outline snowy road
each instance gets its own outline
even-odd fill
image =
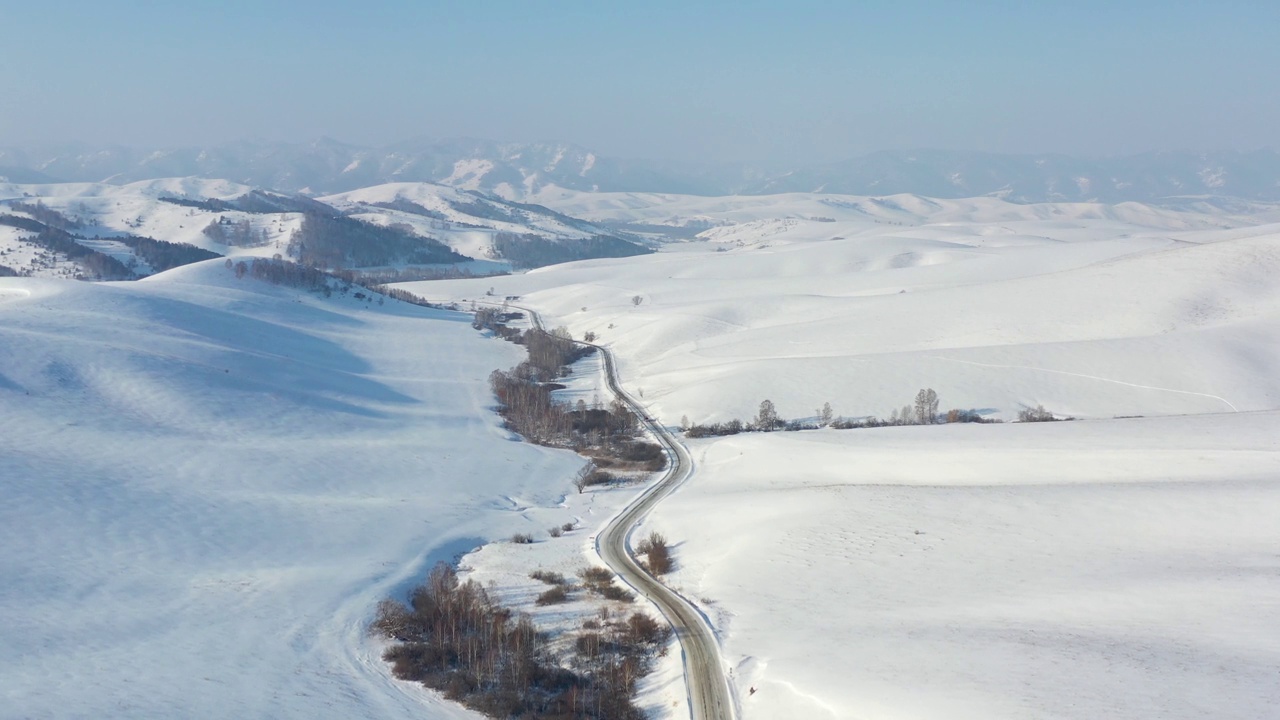
[[[735,712],[716,637],[707,619],[686,599],[654,578],[641,568],[628,550],[629,536],[638,523],[651,512],[653,508],[691,475],[694,464],[686,449],[666,428],[649,416],[641,405],[621,388],[612,354],[604,347],[590,343],[582,343],[596,348],[604,359],[607,382],[610,390],[631,408],[663,446],[670,463],[664,477],[624,508],[596,537],[596,550],[601,559],[629,585],[656,605],[675,630],[683,651],[685,675],[692,720],[733,720]],[[521,308],[529,313],[532,323],[540,329],[544,328],[540,315],[528,308]]]
[[[628,551],[628,538],[635,526],[663,499],[690,476],[693,465],[688,452],[667,429],[648,416],[642,407],[620,388],[612,355],[604,348],[597,346],[603,354],[610,389],[632,408],[666,449],[670,463],[665,477],[647,490],[615,517],[596,538],[596,549],[601,559],[630,585],[656,605],[675,629],[684,653],[685,674],[692,717],[696,720],[731,720],[735,713],[719,652],[718,642],[706,618],[687,600],[655,579],[642,569]]]

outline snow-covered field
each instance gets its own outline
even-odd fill
[[[516,295],[577,335],[591,330],[616,351],[625,385],[667,424],[750,418],[765,397],[787,418],[812,418],[826,401],[842,416],[887,416],[927,386],[937,390],[945,408],[972,408],[1005,420],[1036,404],[1086,419],[1075,423],[894,428],[749,435],[692,442],[697,472],[646,524],[673,539],[679,571],[672,582],[703,605],[721,635],[745,718],[996,718],[1269,717],[1280,703],[1276,670],[1280,663],[1280,374],[1280,232],[1274,207],[1187,202],[1181,209],[1084,205],[1015,206],[991,198],[941,202],[908,196],[881,199],[802,196],[748,199],[566,194],[539,201],[593,219],[707,227],[701,238],[649,257],[576,263],[505,278],[412,285],[415,291],[443,298]]]
[[[592,331],[617,351],[624,381],[672,425],[686,414],[693,423],[751,417],[761,399],[773,399],[784,418],[810,418],[827,401],[843,416],[887,416],[925,386],[937,389],[945,408],[974,408],[1007,419],[1024,407],[1041,404],[1058,413],[1092,417],[1280,408],[1280,292],[1280,225],[1272,224],[1274,209],[1260,208],[1249,225],[1243,217],[1132,206],[1017,206],[988,198],[942,203],[906,195],[894,205],[918,209],[902,226],[852,219],[835,222],[798,221],[781,235],[761,231],[745,210],[693,213],[735,223],[703,233],[738,237],[732,245],[714,242],[672,246],[668,252],[623,261],[599,260],[545,268],[520,276],[408,286],[434,297],[477,297],[491,286],[499,296],[518,295],[576,335]],[[814,196],[801,196],[772,210],[805,216]],[[843,223],[848,227],[819,237],[815,232]],[[725,199],[702,199],[714,210]],[[643,207],[635,216],[654,220]]]
[[[1086,419],[1073,423],[893,428],[748,435],[692,442],[697,472],[646,524],[675,542],[676,584],[705,608],[720,633],[746,718],[1266,717],[1277,704],[1280,635],[1280,374],[1280,214],[1274,206],[1189,200],[1171,208],[808,195],[737,198],[575,193],[548,188],[535,201],[593,221],[701,230],[701,241],[673,243],[658,255],[574,263],[507,277],[404,284],[433,300],[514,296],[579,337],[591,330],[616,353],[624,385],[667,424],[750,418],[765,397],[787,418],[812,418],[825,401],[844,417],[887,416],[929,386],[952,406],[1007,419],[1035,404]],[[9,629],[0,645],[0,716],[473,717],[418,688],[391,680],[363,629],[378,599],[404,591],[432,563],[526,531],[542,542],[490,544],[462,562],[505,601],[528,602],[541,588],[526,575],[536,565],[570,574],[586,562],[592,532],[630,498],[630,489],[575,494],[569,482],[581,459],[514,441],[490,412],[489,371],[518,363],[521,348],[476,334],[463,316],[337,295],[330,299],[242,280],[214,260],[135,283],[91,284],[32,278],[0,280],[0,607]],[[47,201],[111,230],[198,241],[204,211],[157,200],[161,194],[235,197],[246,188],[207,181],[157,181],[145,187],[61,186]],[[672,659],[643,691],[654,716],[684,713]],[[430,187],[388,186],[334,200],[430,203]],[[588,360],[564,395],[591,400],[600,386]],[[589,605],[541,608],[539,620],[568,628]],[[553,541],[545,531],[568,521],[579,528]],[[18,232],[0,238],[23,253]],[[480,251],[484,237],[456,236]],[[255,219],[285,224],[287,212]]]
[[[678,540],[672,582],[692,598],[706,598],[742,699],[742,718],[1071,718],[1274,718],[1280,692],[1280,412],[1183,417],[986,426],[963,425],[761,434],[693,442],[697,479],[660,505],[648,525]]]
[[[364,628],[378,600],[406,590],[431,564],[528,528],[530,508],[559,506],[579,459],[512,440],[490,409],[489,371],[516,363],[520,348],[478,336],[465,317],[392,302],[379,306],[336,295],[330,300],[233,276],[215,260],[134,283],[99,284],[31,279],[0,279],[0,613],[6,626],[0,646],[0,716],[18,718],[107,717],[476,717],[417,688],[391,680]]]

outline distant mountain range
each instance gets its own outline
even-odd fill
[[[1280,201],[1280,154],[1273,150],[1210,152],[1157,152],[1102,159],[1083,159],[1060,155],[1021,155],[932,150],[878,152],[854,159],[772,173],[744,165],[705,166],[610,158],[573,145],[503,143],[485,140],[409,141],[381,148],[365,147],[323,139],[303,144],[245,142],[221,146],[162,149],[67,147],[40,150],[0,149],[0,178],[15,182],[129,182],[167,177],[219,178],[280,191],[323,195],[392,182],[434,182],[522,201],[548,185],[583,191],[655,192],[700,195],[765,194],[792,192],[818,192],[873,196],[906,193],[942,198],[994,195],[1019,203],[1075,201],[1159,203],[1167,198],[1204,195]]]

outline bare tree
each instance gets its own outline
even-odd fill
[[[932,388],[919,390],[915,400],[915,416],[917,424],[932,424],[936,421],[938,410],[939,400],[937,394]]]
[[[773,431],[780,422],[780,418],[772,401],[765,399],[760,404],[757,416],[755,420],[755,425],[759,430],[767,432]]]
[[[637,306],[641,305],[643,301],[643,297],[640,295],[636,295],[631,298],[632,305]]]
[[[594,462],[587,462],[575,475],[573,483],[579,494],[583,493],[585,488],[590,484],[590,479],[596,468]]]
[[[828,427],[832,422],[834,418],[833,410],[831,405],[829,402],[825,402],[818,414],[820,427]]]

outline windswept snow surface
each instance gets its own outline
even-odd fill
[[[647,524],[676,540],[674,583],[690,597],[712,599],[705,609],[723,635],[726,660],[733,668],[745,720],[808,718],[898,718],[996,719],[1273,718],[1280,699],[1280,412],[989,426],[962,425],[746,435],[691,443],[697,478],[662,504]]]
[[[825,401],[841,416],[887,416],[927,386],[939,392],[942,408],[970,408],[1005,420],[1036,404],[1086,419],[1071,423],[937,426],[744,435],[691,442],[697,473],[645,523],[674,542],[675,586],[701,603],[721,634],[745,719],[842,718],[1256,718],[1273,716],[1280,703],[1280,411],[1280,231],[1273,208],[1167,210],[1129,204],[1017,206],[989,198],[945,202],[910,196],[867,198],[784,196],[757,199],[627,195],[540,201],[593,219],[707,227],[701,238],[647,257],[574,263],[504,278],[413,285],[413,290],[444,298],[514,295],[578,336],[590,330],[615,351],[626,386],[664,423],[750,419],[767,397],[785,418],[812,419]]]
[[[812,418],[825,401],[846,417],[887,416],[925,386],[936,389],[945,408],[975,408],[991,416],[1011,418],[1022,408],[1042,404],[1056,412],[1091,417],[1271,409],[1280,406],[1280,283],[1280,229],[1266,208],[1253,218],[1181,212],[1138,206],[1018,206],[988,198],[944,202],[911,196],[842,199],[789,196],[763,199],[751,219],[739,208],[720,218],[722,205],[739,206],[738,198],[680,199],[687,213],[730,223],[702,233],[715,242],[671,245],[667,252],[623,261],[600,260],[568,264],[511,277],[414,285],[413,290],[439,297],[478,297],[491,287],[498,296],[520,295],[552,325],[565,324],[576,336],[591,330],[616,351],[625,383],[643,391],[652,413],[673,424],[686,414],[694,423],[751,417],[762,399],[771,398],[784,418]],[[905,209],[901,225],[851,219],[829,222],[796,219],[814,202],[851,205],[890,204]]]
[[[477,335],[464,316],[388,302],[384,307],[336,295],[330,300],[234,276],[215,260],[135,283],[99,284],[0,278],[0,607],[5,626],[0,651],[0,716],[20,718],[89,717],[476,717],[415,686],[392,680],[364,629],[379,599],[405,592],[430,565],[526,527],[528,509],[559,504],[580,461],[573,455],[520,443],[498,426],[487,381],[489,371],[518,362],[521,348]]]

